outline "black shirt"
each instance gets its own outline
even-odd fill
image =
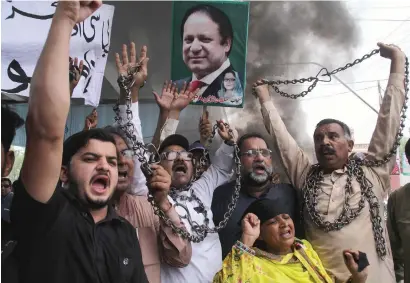
[[[222,257],[223,259],[228,255],[236,241],[241,239],[241,230],[240,221],[245,211],[251,203],[258,199],[248,194],[242,185],[238,201],[234,211],[225,228],[218,232],[222,248]],[[279,199],[285,199],[294,206],[289,209],[295,213],[291,215],[295,228],[296,237],[300,238],[304,238],[303,225],[300,224],[300,214],[298,196],[297,192],[290,184],[273,184],[258,198]],[[228,208],[228,205],[231,201],[235,186],[235,180],[219,187],[214,191],[211,209],[212,209],[214,225],[218,225],[223,219],[224,215]]]
[[[96,224],[88,210],[67,190],[57,189],[47,204],[37,202],[26,191],[20,179],[15,185],[15,194],[12,206],[11,215],[12,223],[17,240],[16,255],[18,261],[20,282],[47,283],[103,283],[148,282],[143,266],[139,242],[135,230],[130,223],[117,215],[113,209],[109,206],[107,217],[102,221]]]

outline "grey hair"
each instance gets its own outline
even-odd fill
[[[125,143],[126,143],[128,148],[131,148],[131,143],[127,137],[127,136],[124,130],[122,130],[119,126],[115,125],[109,125],[104,128],[109,134],[118,136],[123,139]]]
[[[341,126],[344,132],[344,135],[347,140],[352,140],[352,135],[349,127],[343,122],[339,120],[330,118],[328,118],[320,121],[319,122],[316,126],[315,130],[321,126],[330,124],[335,123]]]

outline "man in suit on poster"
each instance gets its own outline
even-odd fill
[[[201,4],[193,7],[187,11],[182,21],[180,31],[183,42],[182,47],[182,51],[184,63],[192,73],[192,76],[176,81],[177,86],[180,90],[184,83],[191,83],[191,87],[192,91],[200,88],[196,98],[192,101],[196,104],[213,103],[219,103],[223,102],[223,98],[218,96],[218,92],[223,85],[225,73],[234,71],[229,58],[233,43],[233,30],[232,25],[227,15],[220,10],[210,5],[205,5]],[[235,73],[237,78],[239,78],[236,71]]]

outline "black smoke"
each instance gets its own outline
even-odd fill
[[[269,139],[261,118],[259,102],[251,94],[251,85],[260,78],[272,79],[279,76],[283,79],[292,79],[299,78],[301,74],[295,66],[291,68],[283,63],[292,62],[308,62],[317,52],[316,46],[327,49],[321,58],[321,62],[328,62],[338,54],[338,61],[342,56],[342,62],[347,61],[349,53],[358,43],[358,30],[344,3],[340,2],[251,2],[247,64],[247,84],[244,110],[227,110],[229,120],[234,122],[240,133],[251,132],[258,132],[265,135]],[[272,90],[271,95],[289,131],[303,148],[311,147],[312,133],[305,132],[305,116],[298,101],[281,97]],[[304,90],[296,87],[288,88],[283,86],[279,88],[283,91],[290,90],[293,94]],[[311,44],[306,44],[307,40]]]

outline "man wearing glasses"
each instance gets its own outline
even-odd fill
[[[219,186],[229,181],[230,179],[233,166],[233,141],[224,125],[219,123],[219,134],[225,142],[221,146],[216,153],[217,158],[215,158],[207,170],[202,174],[200,178],[193,182],[194,178],[193,153],[189,151],[189,143],[187,139],[181,135],[175,134],[168,136],[162,143],[159,149],[161,160],[160,164],[171,176],[172,180],[170,194],[173,206],[181,217],[188,231],[194,235],[199,235],[198,231],[195,229],[195,225],[209,224],[210,229],[214,227],[212,212],[210,208],[214,191]],[[164,266],[161,270],[162,282],[211,282],[215,273],[222,267],[221,247],[218,234],[214,233],[208,233],[203,241],[199,243],[192,243],[192,256],[191,261],[187,267],[181,269]]]
[[[261,135],[257,134],[244,134],[238,141],[238,146],[240,150],[242,185],[240,195],[235,209],[225,228],[218,232],[222,248],[222,258],[225,258],[230,251],[237,240],[240,240],[242,230],[240,224],[241,219],[245,211],[251,203],[258,199],[262,199],[266,198],[275,200],[278,199],[290,207],[290,211],[294,211],[294,214],[290,216],[294,219],[297,236],[301,237],[301,229],[299,213],[297,192],[288,184],[276,184],[272,183],[273,169],[271,155],[271,150],[267,148],[267,143]],[[213,219],[216,226],[223,218],[235,188],[235,180],[230,182],[217,188],[214,193],[212,204]]]

